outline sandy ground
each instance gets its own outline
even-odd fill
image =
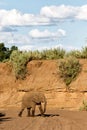
[[[58,109],[52,110],[53,109],[47,110],[46,114],[45,112],[45,117],[41,117],[37,111],[35,117],[26,117],[26,109],[25,112],[24,112],[22,117],[18,117],[17,115],[20,109],[18,108],[14,109],[10,108],[11,109],[8,109],[1,111],[0,112],[5,112],[6,114],[6,116],[4,116],[0,117],[0,130],[87,130],[87,112],[85,111],[76,111],[60,110],[56,110]]]

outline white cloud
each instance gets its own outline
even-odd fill
[[[68,19],[79,20],[77,19],[83,20],[87,20],[87,5],[79,6],[72,6],[60,5],[58,6],[46,6],[41,8],[40,13],[41,14],[35,15],[36,14],[23,13],[15,9],[10,10],[0,9],[0,26],[28,26],[43,25],[49,25],[58,24],[58,21]]]
[[[87,22],[87,5],[79,6],[71,6],[62,5],[58,6],[47,6],[43,7],[40,11],[40,14],[36,15],[35,14],[23,13],[15,9],[10,10],[0,9],[0,42],[3,42],[9,45],[15,44],[16,45],[22,50],[30,49],[38,49],[38,47],[41,49],[46,48],[53,47],[56,45],[52,46],[48,46],[47,43],[48,45],[51,41],[52,43],[56,41],[57,41],[61,38],[65,36],[66,36],[66,31],[62,29],[59,29],[55,31],[51,31],[46,29],[43,31],[36,29],[31,30],[28,34],[25,34],[26,32],[27,31],[23,32],[23,28],[18,31],[16,30],[20,28],[16,28],[14,27],[30,26],[34,26],[33,29],[36,25],[41,26],[45,26],[54,25],[58,24],[58,21],[70,19],[71,20],[86,20]],[[35,46],[35,43],[41,43],[39,47],[39,45]],[[67,48],[73,48],[71,47],[64,47]],[[22,33],[21,31],[22,29]]]
[[[11,34],[10,33],[6,33],[2,32],[2,34],[0,31],[0,42],[8,43],[8,41],[10,41]]]
[[[61,5],[59,6],[47,6],[42,8],[40,14],[47,17],[54,18],[62,19],[72,17],[76,15],[78,8],[76,8],[72,6],[69,6]]]
[[[55,32],[52,32],[48,30],[47,29],[43,31],[39,31],[38,29],[34,29],[29,32],[29,36],[34,39],[54,39],[54,40],[64,36],[66,36],[66,34],[65,30],[59,29]]]
[[[0,26],[24,26],[31,25],[29,26],[34,25],[48,25],[49,22],[50,24],[50,22],[49,18],[48,18],[38,15],[37,16],[33,14],[23,14],[17,10],[15,9],[11,10],[8,10],[10,11],[4,10],[0,10]]]
[[[52,35],[51,32],[47,31],[49,30],[40,31],[37,29],[33,29],[35,30],[31,30],[29,33],[29,36],[33,38],[47,38],[51,36]]]
[[[16,33],[16,34],[13,32],[8,32],[10,31],[6,32],[0,32],[0,42],[3,42],[7,45],[5,46],[11,47],[13,45],[17,46],[20,50],[34,50],[36,49],[41,50],[45,49],[54,48],[54,46],[59,46],[61,45],[50,44],[50,42],[53,42],[53,44],[56,40],[56,42],[62,37],[66,36],[66,34],[65,30],[59,29],[58,30],[54,32],[52,30],[52,32],[48,30],[41,31],[37,29],[35,29],[31,30],[28,34],[22,34]]]
[[[10,11],[4,10],[0,10],[0,20],[1,18],[0,22],[0,26],[4,26],[15,25],[19,25],[21,20],[21,16],[19,12],[17,10],[13,9],[14,10],[8,10]]]
[[[48,45],[38,46],[31,48],[34,50],[38,50],[42,51],[43,50],[47,50],[57,48],[63,48],[63,45],[61,44],[57,44],[59,45]]]
[[[18,50],[25,51],[33,50],[34,46],[30,45],[24,45],[20,46],[20,44],[18,48],[20,49]]]
[[[55,20],[56,17],[56,20],[67,19],[74,19],[72,20],[76,19],[79,20],[77,19],[83,20],[87,20],[87,5],[79,6],[71,6],[62,5],[58,6],[46,6],[41,9],[40,14],[44,16],[45,17],[47,17]]]
[[[20,34],[15,34],[8,32],[0,32],[0,42],[4,42],[4,43],[8,45],[6,46],[11,46],[15,44],[17,46],[21,45],[19,46],[23,45],[26,45],[31,43],[29,36]]]
[[[76,16],[76,19],[85,20],[87,20],[87,5],[86,5],[79,7],[79,9]]]

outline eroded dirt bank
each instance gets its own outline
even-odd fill
[[[2,112],[6,113],[6,116],[0,117],[0,130],[51,130],[87,130],[87,112],[85,111],[79,111],[80,106],[82,106],[82,104],[83,100],[87,100],[87,60],[79,60],[82,65],[82,71],[75,81],[70,85],[70,92],[66,92],[66,87],[62,80],[59,76],[57,72],[58,72],[58,68],[57,67],[58,61],[52,60],[47,61],[40,60],[42,61],[33,61],[29,62],[27,67],[28,69],[28,74],[25,80],[19,80],[15,81],[15,78],[10,67],[5,63],[0,63],[0,113]],[[46,94],[48,104],[47,105],[47,110],[45,114],[45,117],[38,116],[38,109],[36,109],[36,115],[33,119],[33,117],[26,117],[26,109],[25,111],[22,118],[18,117],[18,113],[20,109],[21,100],[24,93],[18,90],[28,90],[32,91],[35,90],[42,91]]]
[[[83,100],[87,100],[87,60],[80,60],[80,62],[82,65],[82,71],[74,82],[71,83],[70,87],[71,91],[70,92],[66,92],[66,87],[64,83],[60,78],[58,74],[58,65],[59,61],[57,60],[36,60],[38,61],[33,61],[29,62],[27,66],[28,70],[26,79],[22,80],[19,80],[15,81],[15,77],[11,69],[7,63],[0,63],[0,107],[17,106],[17,107],[20,106],[22,95],[23,97],[24,92],[20,92],[17,90],[27,90],[27,89],[32,91],[34,90],[43,91],[45,94],[47,98],[48,102],[48,107],[67,109],[79,109],[82,104]]]

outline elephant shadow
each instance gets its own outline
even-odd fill
[[[11,119],[11,117],[5,117],[7,116],[3,113],[0,113],[0,124],[5,121],[10,121]]]
[[[50,117],[59,116],[59,114],[42,114],[44,115],[39,114],[35,116],[47,117]]]

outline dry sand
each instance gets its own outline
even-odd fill
[[[46,112],[44,117],[41,117],[37,111],[35,117],[26,117],[26,109],[25,112],[24,112],[22,117],[18,117],[17,115],[20,109],[21,108],[9,108],[11,109],[7,109],[2,112],[5,112],[6,114],[6,116],[0,117],[0,130],[87,130],[87,112],[85,111],[76,111],[60,110],[57,109],[53,110],[51,109]]]

